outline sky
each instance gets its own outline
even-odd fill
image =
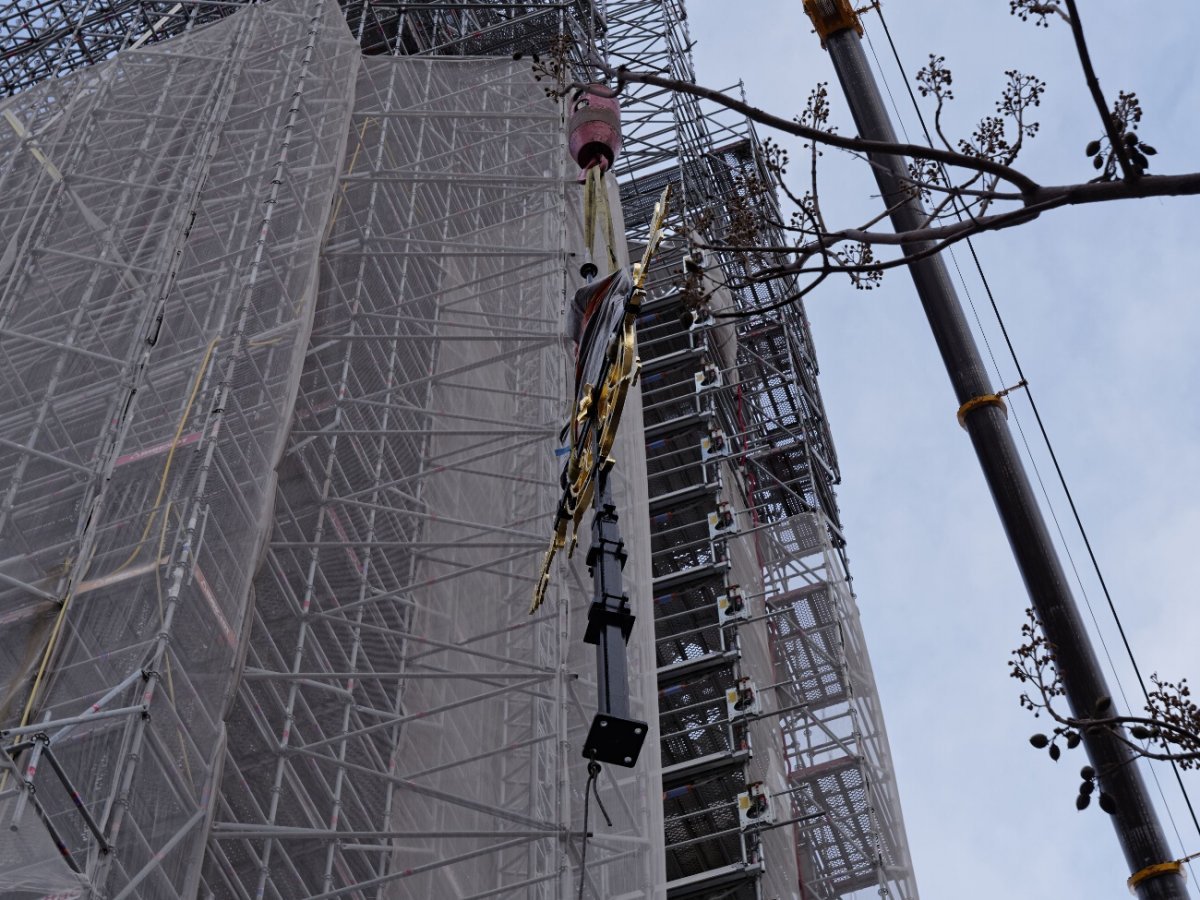
[[[1074,809],[1081,749],[1055,763],[1027,743],[1042,724],[1018,707],[1019,687],[1006,673],[1028,602],[966,435],[957,425],[952,393],[907,274],[895,270],[875,292],[828,283],[807,300],[821,369],[821,385],[844,477],[839,496],[855,588],[889,731],[910,848],[923,898],[1011,898],[1124,897],[1128,872],[1106,814]],[[1195,391],[1200,382],[1200,307],[1193,264],[1200,199],[1163,198],[1055,211],[1020,229],[977,237],[975,244],[1142,671],[1199,679],[1200,609],[1193,594],[1200,579],[1200,410]],[[945,55],[955,77],[951,129],[962,135],[993,108],[1008,68],[1036,74],[1048,83],[1037,136],[1017,165],[1043,184],[1085,181],[1094,175],[1083,147],[1101,132],[1063,21],[1041,29],[1010,16],[1008,0],[897,0],[883,8],[909,78],[934,53]],[[1084,24],[1101,84],[1109,99],[1122,89],[1136,92],[1146,110],[1140,134],[1158,150],[1150,171],[1163,174],[1196,170],[1200,76],[1194,49],[1200,34],[1200,4],[1187,0],[1155,3],[1153,17],[1111,0],[1083,4]],[[833,69],[796,0],[690,0],[689,21],[699,83],[723,88],[743,80],[749,102],[791,116],[817,81],[830,81],[835,120],[843,133],[854,133]],[[1138,707],[1139,689],[1023,395],[1012,397],[1010,424],[1022,426],[1079,575],[1075,595],[1112,656],[1109,684]],[[866,165],[833,152],[823,160],[825,211],[833,227],[858,225],[878,207]],[[962,246],[947,262],[964,301],[973,301],[999,365],[998,386],[1018,381],[969,253]],[[1200,838],[1168,769],[1155,768],[1165,795],[1163,824],[1178,855],[1200,851]],[[904,128],[917,141],[920,127],[876,15],[864,22]],[[1183,776],[1200,812],[1200,773]]]

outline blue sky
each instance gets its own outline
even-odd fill
[[[839,493],[857,595],[885,710],[915,867],[924,898],[1126,897],[1124,863],[1107,817],[1095,809],[1078,814],[1073,807],[1081,750],[1055,764],[1026,743],[1039,724],[1021,710],[1005,662],[1018,640],[1026,598],[967,439],[954,420],[954,399],[907,275],[893,271],[881,289],[866,294],[841,283],[824,287],[808,301],[822,372],[821,382],[845,480]],[[1053,212],[1018,230],[977,238],[977,247],[1144,673],[1200,678],[1196,647],[1200,616],[1193,592],[1200,581],[1200,414],[1195,392],[1200,380],[1200,309],[1193,266],[1200,199],[1164,198]],[[1007,0],[955,3],[908,0],[885,5],[885,12],[909,76],[934,52],[945,55],[955,74],[952,128],[960,135],[991,110],[1009,67],[1037,74],[1050,84],[1039,116],[1043,129],[1018,165],[1044,184],[1086,180],[1093,174],[1082,148],[1100,131],[1063,22],[1044,30],[1009,16]],[[1200,5],[1182,0],[1157,4],[1151,17],[1109,0],[1084,5],[1085,25],[1104,92],[1136,91],[1146,109],[1141,134],[1158,149],[1152,172],[1195,171],[1200,80],[1194,49],[1200,30]],[[691,1],[689,21],[700,83],[721,88],[744,78],[749,100],[775,112],[794,113],[815,82],[828,79],[840,130],[852,134],[842,95],[797,0]],[[1135,706],[1138,688],[1032,422],[1026,399],[1017,396],[1012,410],[1025,428],[1082,583],[1113,659],[1117,678]],[[876,208],[866,166],[830,153],[822,188],[831,225],[856,225]],[[964,247],[947,263],[977,306],[1005,385],[1018,381]],[[905,127],[915,140],[919,127],[876,17],[865,21]],[[1163,816],[1174,848],[1190,854],[1200,843],[1168,770],[1157,770],[1181,839]],[[1200,806],[1200,776],[1185,774],[1185,782]]]

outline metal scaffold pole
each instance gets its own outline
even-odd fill
[[[992,387],[960,302],[940,255],[911,260],[908,267],[960,406],[959,418],[970,437],[1038,619],[1054,650],[1067,698],[1076,715],[1087,717],[1100,699],[1111,695],[1005,419],[1007,414]],[[1130,749],[1108,731],[1084,731],[1083,742],[1104,789],[1116,803],[1113,823],[1132,874],[1174,859]],[[861,139],[893,143],[897,139],[860,41],[861,26],[848,0],[810,0],[804,5],[831,57]],[[909,176],[904,160],[896,155],[870,154],[872,168],[897,233],[919,229],[927,217],[919,199],[906,186]],[[1188,897],[1179,868],[1168,866],[1162,872],[1137,883],[1137,896],[1145,900]],[[917,256],[928,251],[928,243],[905,243],[905,255]]]

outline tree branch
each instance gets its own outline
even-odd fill
[[[1044,212],[1061,207],[1160,196],[1200,195],[1200,172],[1182,175],[1145,176],[1133,182],[1111,181],[1044,187],[1038,189],[1036,195],[1018,208],[999,213],[965,219],[951,224],[901,232],[883,232],[852,228],[824,233],[808,245],[777,245],[704,243],[702,248],[735,252],[788,253],[806,257],[843,242],[854,242],[875,245],[900,246],[936,242],[935,253],[954,243],[981,232],[1001,230],[1023,224],[1038,217]],[[898,260],[878,263],[873,267],[882,271],[932,254],[923,250]],[[769,270],[775,274],[802,274],[817,271],[809,268],[782,265]],[[834,267],[833,272],[867,272],[867,267]]]
[[[632,71],[624,67],[613,68],[606,65],[602,69],[618,82],[617,93],[625,82],[645,84],[711,101],[739,113],[760,124],[802,138],[838,148],[865,153],[877,153],[932,160],[948,165],[992,174],[1015,187],[1024,195],[1036,193],[1040,185],[1022,172],[990,160],[916,144],[884,142],[845,137],[801,124],[772,114],[713,89],[652,73]],[[573,88],[589,89],[587,85],[573,85]]]
[[[1081,21],[1075,0],[1065,0],[1069,13],[1068,19],[1079,59],[1084,72],[1086,82],[1102,122],[1113,151],[1117,158],[1126,182],[1135,181],[1138,176],[1131,164],[1122,135],[1117,135],[1116,126],[1098,81],[1083,32]]]

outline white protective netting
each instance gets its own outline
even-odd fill
[[[0,788],[0,820],[19,828],[0,848],[0,892],[5,896],[213,897],[560,897],[574,890],[580,861],[584,762],[578,753],[595,708],[594,651],[580,642],[590,585],[580,558],[560,567],[552,602],[535,618],[525,614],[558,493],[557,437],[571,387],[561,319],[577,187],[566,185],[562,109],[512,60],[361,59],[334,3],[280,0],[22,94],[0,109],[0,380],[0,589],[2,722],[18,768],[39,762],[28,793],[11,765]],[[651,897],[662,882],[656,753],[649,748],[637,770],[605,773],[600,788],[615,825],[592,819],[587,874],[591,896]],[[632,595],[648,583],[648,543],[635,402],[618,460]],[[654,664],[647,627],[630,643],[635,715],[653,719]]]
[[[34,743],[15,755],[22,769],[41,756],[24,804],[11,771],[0,789],[0,821],[19,830],[0,844],[0,894],[18,897],[95,888],[109,896],[194,896],[253,572],[271,513],[274,468],[285,436],[315,299],[316,261],[344,144],[356,51],[335,4],[308,0],[255,9],[179,40],[132,52],[7,100],[0,113],[0,480],[0,683],[6,743]],[[80,804],[115,850],[105,855],[65,784],[78,790]]]
[[[555,600],[533,618],[526,611],[558,494],[557,431],[566,412],[568,350],[561,336],[567,222],[580,214],[566,207],[562,113],[531,78],[527,64],[492,60],[366,59],[360,69],[346,161],[322,265],[321,292],[290,441],[281,466],[274,532],[256,586],[255,622],[244,681],[233,714],[224,789],[212,835],[204,885],[218,896],[562,897],[577,879],[584,762],[578,752],[595,706],[592,651],[581,643],[584,575],[559,572]],[[657,882],[656,760],[650,751],[638,771],[602,786],[615,821],[588,849],[592,896],[648,896]],[[634,649],[639,702],[654,689],[647,628]],[[627,490],[633,547],[647,544],[637,505],[646,502]],[[621,459],[634,484],[644,479],[627,449]]]

